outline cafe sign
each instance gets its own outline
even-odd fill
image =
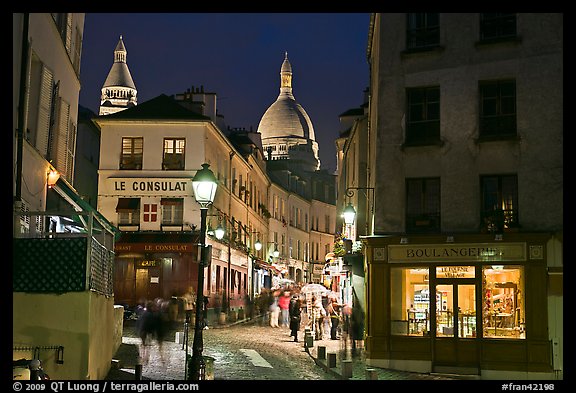
[[[388,245],[388,263],[394,263],[419,262],[463,262],[522,261],[526,261],[526,243],[519,242],[515,243],[489,243],[451,244],[407,245]]]
[[[107,195],[124,196],[157,196],[184,197],[192,195],[192,178],[107,178],[102,193]]]
[[[116,243],[114,249],[116,253],[146,252],[151,253],[151,252],[164,253],[178,252],[179,253],[191,253],[197,251],[198,248],[196,244],[186,243]]]

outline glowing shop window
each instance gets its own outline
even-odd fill
[[[524,271],[523,267],[516,266],[492,265],[483,268],[483,308],[482,312],[483,320],[483,337],[489,338],[525,339],[525,313],[524,290]]]
[[[430,326],[430,302],[429,279],[429,270],[426,268],[391,268],[391,333],[397,335],[424,336],[429,334]]]

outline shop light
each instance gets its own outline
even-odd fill
[[[48,188],[53,188],[59,179],[60,178],[60,174],[57,170],[53,169],[48,173],[47,178],[47,182]]]

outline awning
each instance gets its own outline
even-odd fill
[[[140,199],[138,198],[119,198],[118,203],[116,207],[116,212],[119,213],[130,213],[139,210],[140,204]]]
[[[183,198],[162,198],[161,201],[161,205],[183,205]]]
[[[81,198],[73,187],[62,177],[60,177],[53,188],[63,199],[71,205],[76,212],[84,212],[88,213],[92,212],[97,221],[107,230],[117,235],[121,232],[114,226],[100,213],[92,206]],[[83,219],[79,216],[80,220],[82,221],[82,225],[87,226]]]

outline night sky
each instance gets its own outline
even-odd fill
[[[80,104],[98,114],[100,91],[113,62],[113,52],[121,34],[127,50],[127,63],[138,92],[138,104],[162,94],[172,95],[183,92],[192,87],[204,86],[204,91],[218,94],[217,109],[229,126],[256,130],[263,114],[278,96],[280,85],[280,69],[286,51],[293,70],[292,88],[294,96],[307,112],[313,123],[320,151],[321,169],[336,170],[335,143],[340,127],[338,115],[349,109],[359,107],[363,100],[363,90],[368,87],[369,71],[366,55],[369,21],[369,13],[178,13],[124,13],[120,14],[86,13],[82,52]]]

